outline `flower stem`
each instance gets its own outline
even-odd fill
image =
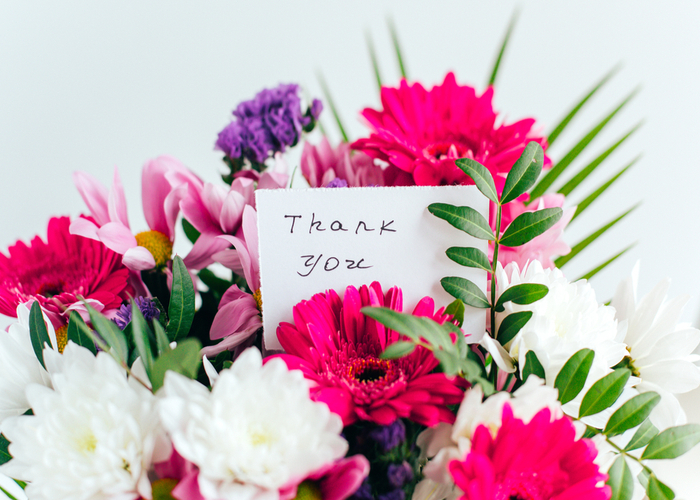
[[[491,282],[490,321],[491,336],[495,339],[496,335],[495,327],[496,323],[495,321],[496,313],[495,307],[496,303],[496,273],[498,258],[500,231],[502,212],[502,208],[499,202],[497,205],[497,210],[495,234],[494,245],[494,250],[492,262]],[[491,370],[489,374],[492,382],[496,385],[498,368],[494,360],[492,361]]]

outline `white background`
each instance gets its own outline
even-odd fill
[[[258,90],[284,82],[300,82],[312,96],[321,96],[316,74],[323,71],[353,138],[366,132],[357,118],[360,108],[379,104],[365,44],[367,32],[374,38],[386,83],[398,81],[385,19],[393,17],[402,41],[409,75],[428,85],[441,82],[447,70],[455,70],[459,81],[483,88],[497,47],[516,2],[440,1],[436,2],[356,0],[349,2],[312,1],[188,2],[174,0],[102,2],[56,1],[2,2],[0,12],[0,249],[44,231],[50,215],[77,214],[84,208],[69,176],[73,170],[86,170],[108,184],[114,164],[119,166],[127,191],[132,229],[145,229],[140,207],[140,167],[145,160],[166,153],[177,157],[207,180],[216,180],[221,156],[212,150],[217,132],[228,122],[230,110],[241,100],[251,98]],[[625,65],[549,152],[556,160],[636,85],[644,88],[573,167],[582,166],[643,118],[646,125],[608,160],[607,171],[594,176],[571,198],[574,202],[642,151],[645,156],[606,196],[571,226],[566,236],[571,244],[642,199],[641,207],[565,269],[573,279],[635,240],[639,244],[593,281],[602,302],[610,298],[618,281],[627,274],[637,259],[642,259],[641,291],[645,292],[666,275],[673,279],[671,294],[693,294],[684,320],[695,321],[700,311],[697,256],[700,239],[698,224],[699,144],[700,3],[667,1],[522,1],[522,13],[496,87],[495,105],[509,121],[534,116],[546,133],[589,87],[620,60]],[[686,499],[691,497],[690,458],[664,470],[687,487]],[[690,418],[700,422],[700,407]]]

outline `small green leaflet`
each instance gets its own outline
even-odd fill
[[[150,380],[154,361],[149,338],[150,329],[136,302],[132,299],[131,303],[132,309],[132,321],[131,321],[133,340],[141,360],[148,377]]]
[[[511,341],[529,320],[533,314],[532,311],[522,311],[520,312],[512,313],[502,320],[498,330],[497,337],[498,342],[504,345]]]
[[[504,205],[515,199],[526,192],[529,188],[533,186],[539,176],[543,166],[544,154],[542,147],[537,143],[531,140],[526,147],[520,157],[513,166],[508,174],[501,196],[500,204]]]
[[[495,240],[495,237],[490,227],[488,222],[479,212],[472,208],[467,206],[459,207],[442,203],[434,203],[428,206],[428,209],[433,215],[446,221],[456,228],[461,230],[479,239],[488,240]]]
[[[169,321],[166,327],[166,332],[170,340],[176,341],[186,336],[190,328],[194,318],[195,308],[195,295],[193,283],[189,273],[184,263],[180,257],[176,255],[173,259],[172,267],[173,279],[172,290],[168,312]]]
[[[559,400],[562,405],[567,403],[575,398],[583,388],[595,356],[594,350],[584,348],[578,351],[568,359],[557,375],[554,386],[559,392]]]
[[[189,378],[196,378],[201,360],[200,350],[201,344],[198,339],[192,338],[187,338],[178,343],[175,349],[165,352],[155,360],[153,365],[151,381],[154,393],[163,386],[165,376],[167,371],[173,371],[181,374]]]
[[[647,392],[638,395],[625,402],[619,409],[614,412],[607,423],[603,432],[608,436],[613,436],[640,425],[649,415],[660,400],[660,396],[656,393],[652,392]]]
[[[387,346],[385,350],[381,353],[380,358],[383,359],[397,359],[406,356],[410,354],[415,350],[416,344],[412,342],[406,341],[398,341]]]
[[[563,211],[558,207],[547,208],[533,212],[525,212],[520,215],[514,220],[510,224],[499,241],[499,244],[510,247],[516,247],[525,244],[543,233],[555,224],[561,218]]]
[[[463,158],[455,160],[456,165],[467,175],[472,179],[479,190],[483,194],[490,200],[495,203],[498,203],[498,195],[492,175],[483,165],[469,158]]]
[[[622,393],[626,384],[630,377],[630,371],[625,368],[619,368],[594,383],[584,396],[580,407],[579,418],[598,413],[613,405]]]
[[[89,335],[88,335],[83,331],[87,327],[78,312],[72,311],[70,316],[67,333],[67,340],[71,341],[76,344],[86,348],[94,354],[97,352],[95,344]]]
[[[649,478],[649,481],[647,487],[647,494],[650,500],[673,500],[675,496],[674,492],[666,485],[657,479],[659,478],[652,474]]]
[[[629,451],[641,448],[647,445],[659,432],[657,428],[653,425],[649,419],[647,419],[641,424],[624,449],[625,451]]]
[[[42,367],[46,368],[43,356],[43,351],[46,344],[51,348],[52,344],[48,334],[48,331],[43,316],[42,310],[39,302],[35,300],[31,307],[29,317],[29,325],[31,342],[34,352]]]
[[[4,435],[0,434],[0,465],[5,463],[12,459],[12,457],[8,450],[10,442],[6,439]]]
[[[652,439],[647,446],[642,455],[641,459],[672,459],[682,455],[691,449],[700,442],[700,424],[686,424],[664,430]]]
[[[526,359],[524,367],[522,373],[522,380],[526,381],[529,376],[534,375],[545,381],[545,374],[544,369],[536,355],[533,350],[526,353]]]
[[[194,244],[199,237],[200,233],[190,222],[183,218],[182,221],[182,226],[185,234],[189,241]]]
[[[619,455],[608,471],[608,479],[605,483],[612,488],[612,496],[610,500],[631,500],[634,489],[634,479],[631,471],[625,460],[624,456]]]
[[[458,264],[463,266],[481,269],[490,272],[492,271],[490,263],[487,256],[480,250],[472,247],[451,247],[446,250],[446,256]]]
[[[445,314],[452,315],[454,320],[457,321],[457,326],[461,327],[463,323],[464,319],[465,309],[464,303],[460,300],[456,299],[447,306],[445,310]]]
[[[446,277],[441,279],[441,284],[445,291],[454,297],[461,300],[465,304],[477,308],[489,308],[490,305],[483,291],[474,283],[464,278],[458,277]]]
[[[507,288],[499,297],[496,304],[495,309],[498,313],[504,311],[504,304],[508,302],[512,302],[516,304],[524,305],[534,303],[547,295],[548,291],[548,287],[545,285],[533,283],[522,283]]]
[[[87,303],[84,303],[90,317],[91,322],[95,330],[104,341],[112,350],[112,354],[118,362],[124,366],[127,366],[129,350],[127,340],[124,334],[115,323],[97,311]]]

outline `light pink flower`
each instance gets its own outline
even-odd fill
[[[381,167],[375,165],[373,159],[361,152],[351,150],[350,144],[341,142],[336,148],[332,148],[327,139],[323,137],[319,145],[315,146],[306,141],[304,145],[301,158],[301,172],[311,187],[325,187],[333,180],[337,178],[347,181],[349,187],[380,186],[384,185],[383,175]]]
[[[341,459],[315,472],[299,484],[280,491],[280,500],[290,500],[298,496],[298,489],[306,487],[319,490],[321,500],[345,500],[357,491],[369,473],[370,465],[366,457],[362,455],[354,455],[354,456]]]
[[[155,473],[159,479],[153,482],[153,489],[157,491],[159,481],[176,480],[177,483],[170,492],[171,496],[178,500],[205,500],[199,489],[198,482],[198,468],[193,464],[185,459],[173,448],[170,458],[166,461],[154,464]]]

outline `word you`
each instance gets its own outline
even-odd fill
[[[310,268],[306,274],[297,271],[297,274],[302,277],[308,277],[315,269],[323,257],[323,253],[317,256],[313,255],[305,255],[301,256],[301,259],[305,259],[304,266],[306,269]],[[326,258],[324,263],[321,269],[327,272],[333,271],[339,268],[340,264],[340,260],[337,258],[332,256]],[[357,269],[368,269],[374,266],[366,265],[364,263],[364,257],[358,261],[350,259],[345,259],[346,269],[350,270]]]

